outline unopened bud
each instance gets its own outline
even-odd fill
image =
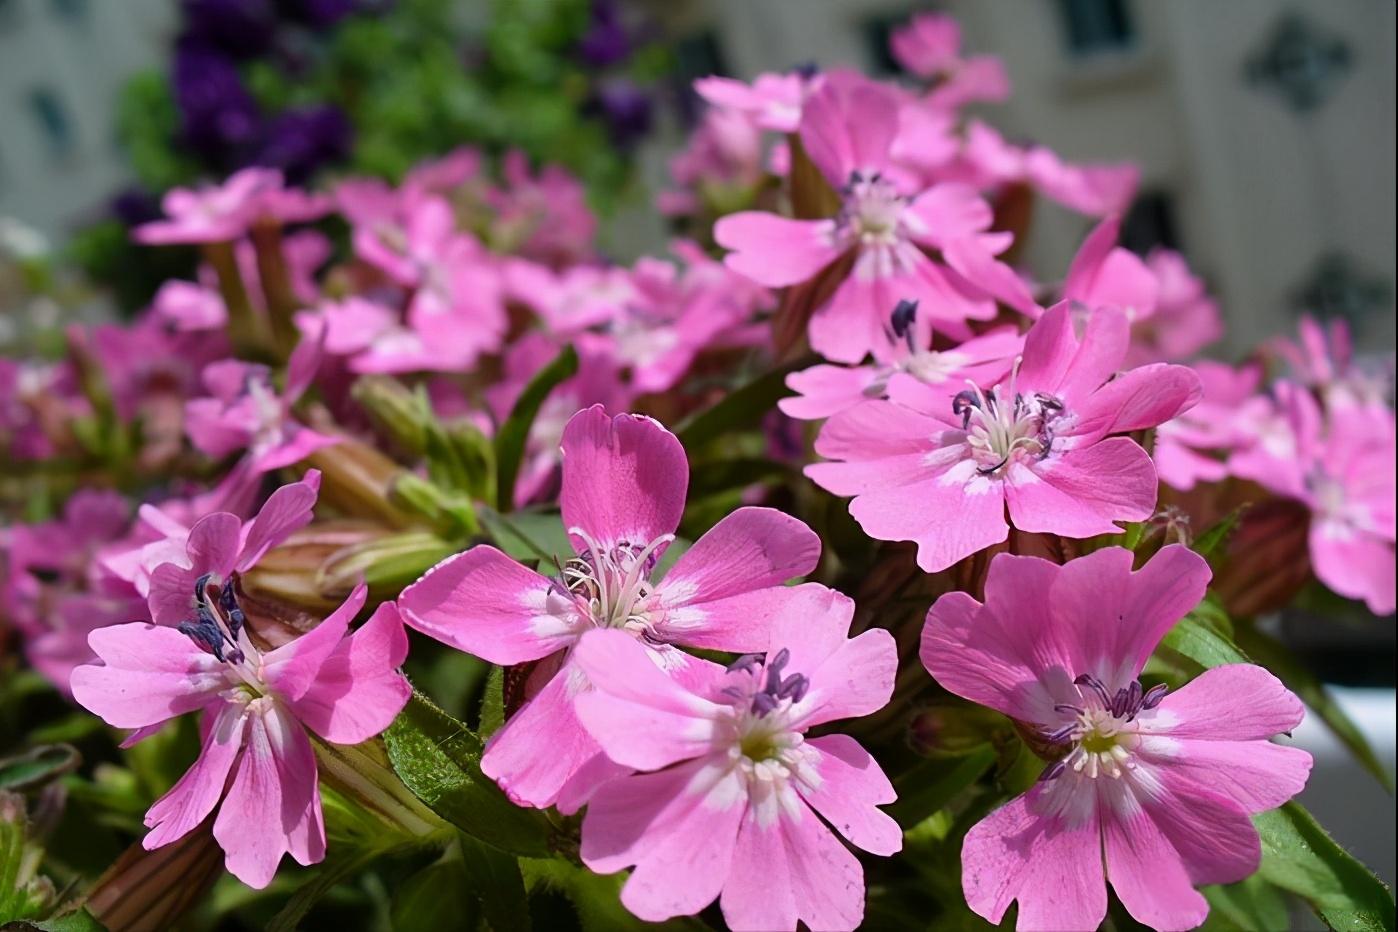
[[[406,531],[389,534],[344,548],[331,556],[318,568],[313,583],[320,595],[336,604],[350,593],[361,580],[367,583],[376,597],[392,597],[407,585],[415,581],[434,565],[457,551],[458,547],[427,531]]]

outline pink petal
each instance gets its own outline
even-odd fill
[[[324,834],[320,822],[316,762],[308,739],[297,723],[274,705],[257,714],[249,714],[246,748],[212,829],[215,838],[226,853],[225,867],[246,885],[261,890],[271,882],[283,854],[290,852],[302,864],[315,863],[324,857]]]
[[[1297,795],[1305,787],[1312,765],[1311,755],[1302,749],[1257,740],[1241,741],[1168,738],[1162,741],[1149,740],[1142,745],[1141,754],[1168,766],[1171,774],[1231,799],[1249,813],[1259,813],[1279,806]]]
[[[1249,664],[1229,664],[1207,670],[1182,688],[1166,695],[1159,705],[1150,730],[1177,739],[1198,739],[1208,741],[1235,741],[1266,740],[1294,729],[1304,717],[1304,705],[1276,677],[1262,667]]]
[[[262,676],[265,682],[284,698],[290,701],[299,700],[315,684],[327,659],[341,646],[350,621],[355,617],[363,607],[367,598],[367,586],[361,581],[341,605],[309,632],[264,655],[262,659]]]
[[[576,413],[564,428],[561,507],[565,528],[583,530],[595,543],[608,548],[622,542],[642,546],[676,530],[684,507],[688,483],[688,462],[679,440],[658,422],[645,416],[625,414],[609,417],[600,404]],[[579,553],[590,546],[573,535]]]
[[[310,469],[301,481],[280,487],[271,494],[257,515],[243,528],[244,538],[236,569],[245,571],[255,565],[267,551],[283,542],[292,533],[310,522],[320,483],[320,470]]]
[[[746,791],[737,774],[708,760],[698,760],[659,772],[622,777],[601,787],[590,802],[583,821],[581,856],[589,868],[599,873],[611,873],[630,865],[637,865],[622,891],[622,903],[634,914],[651,922],[696,913],[718,896],[727,878],[740,823],[746,808]]]
[[[223,579],[236,568],[241,542],[242,522],[234,515],[224,512],[207,515],[196,522],[190,529],[186,545],[190,568],[194,578],[207,573],[212,573]],[[193,597],[192,586],[187,595]]]
[[[1117,247],[1120,217],[1110,217],[1102,222],[1086,239],[1072,263],[1064,282],[1063,297],[1086,305],[1090,308],[1108,306],[1133,310],[1141,317],[1149,316],[1156,308],[1158,292],[1158,280],[1143,260],[1127,250]]]
[[[1074,411],[1078,418],[1072,429],[1072,436],[1097,438],[1110,434],[1123,433],[1157,426],[1194,407],[1202,395],[1202,386],[1196,373],[1187,366],[1151,364],[1124,373],[1089,395]]]
[[[573,644],[582,623],[571,600],[560,592],[553,581],[521,565],[493,547],[482,544],[440,562],[401,594],[397,603],[407,625],[449,645],[495,664],[510,665],[539,659]]]
[[[847,638],[855,604],[845,595],[817,584],[798,586],[787,611],[773,621],[769,652],[788,649],[790,669],[808,676],[811,685],[805,697],[791,708],[792,719],[807,728],[833,719],[866,715],[886,705],[891,695],[897,664],[897,649],[887,629],[873,628],[852,639]]]
[[[834,222],[827,220],[796,220],[765,212],[746,211],[724,216],[714,225],[714,238],[718,244],[732,251],[723,259],[727,267],[763,285],[771,287],[785,287],[807,281],[836,259],[844,249],[836,242]]]
[[[851,364],[858,363],[877,348],[881,350],[889,342],[884,330],[889,315],[900,299],[911,296],[912,284],[889,274],[860,270],[858,260],[855,268],[843,280],[827,302],[816,310],[808,325],[808,336],[813,349],[828,360]]]
[[[976,475],[974,460],[962,460],[950,469],[918,481],[862,494],[851,502],[850,512],[869,536],[881,540],[910,540],[918,544],[917,563],[925,572],[937,572],[987,547],[1006,540],[1009,528],[1004,518],[1005,502],[1002,483]]]
[[[482,771],[497,782],[505,793],[517,804],[545,808],[556,803],[566,782],[601,752],[601,748],[580,724],[574,708],[575,695],[588,687],[586,678],[570,661],[566,663],[490,739],[481,760]]]
[[[864,910],[864,876],[859,862],[808,808],[799,805],[794,811],[783,809],[774,824],[765,825],[758,809],[750,808],[741,828],[729,876],[721,901],[725,922],[734,929],[795,929],[798,917],[811,930],[854,930],[862,922]]]
[[[1320,518],[1313,520],[1309,535],[1311,560],[1317,577],[1328,587],[1346,597],[1364,600],[1374,615],[1385,616],[1393,614],[1398,603],[1398,574],[1395,570],[1395,548],[1392,542],[1338,523]],[[1388,474],[1390,495],[1393,487],[1391,470]]]
[[[741,652],[759,652],[767,647],[768,622],[786,598],[785,581],[813,572],[820,556],[820,538],[801,521],[770,508],[744,507],[725,517],[685,552],[667,573],[657,590],[665,615],[662,627],[667,640],[689,646]]]
[[[1158,488],[1157,477],[1148,453],[1127,437],[1113,437],[1088,446],[1066,450],[1042,460],[1011,465],[1003,487],[1012,523],[1020,530],[1056,534],[1076,538],[1119,532],[1116,521],[1142,521],[1153,515]]]
[[[291,705],[298,719],[327,741],[347,745],[360,743],[380,733],[389,726],[411,697],[411,686],[398,670],[408,653],[408,642],[397,608],[391,601],[381,604],[366,623],[347,638],[342,639],[322,664],[309,688]]]
[[[828,75],[821,87],[807,99],[803,108],[799,135],[808,155],[833,186],[838,187],[848,182],[851,172],[888,168],[890,151],[898,129],[899,96],[894,89],[848,72]]]
[[[1072,826],[1040,814],[1035,804],[1044,791],[1041,784],[988,815],[968,832],[962,844],[962,884],[968,907],[988,921],[998,924],[1012,900],[1020,900],[1016,929],[1055,932],[1068,929],[1096,929],[1106,916],[1107,899],[1098,820],[1094,806],[1086,820]]]
[[[913,224],[914,238],[939,248],[987,230],[993,223],[993,210],[973,186],[957,182],[947,182],[932,186],[913,199],[905,209],[905,215]]]
[[[340,437],[320,433],[294,423],[287,423],[285,436],[281,443],[262,454],[254,458],[253,467],[260,472],[269,472],[297,464],[316,451],[340,443]]]
[[[173,629],[138,622],[101,628],[90,633],[88,643],[105,665],[78,666],[72,673],[71,684],[75,701],[117,728],[141,728],[205,706],[229,683],[225,665],[209,654],[203,652],[187,637]]]
[[[205,734],[200,755],[191,767],[168,792],[154,803],[145,816],[144,824],[152,830],[141,841],[146,850],[152,850],[177,840],[196,827],[211,812],[223,793],[228,775],[243,744],[247,722],[246,706],[238,703],[223,703],[205,712]]]
[[[819,750],[820,756],[815,766],[820,778],[819,786],[809,787],[798,783],[798,789],[803,799],[854,845],[875,854],[888,856],[900,851],[902,844],[902,830],[892,818],[874,807],[892,802],[897,798],[893,787],[877,763],[859,743],[848,736],[835,734],[811,739],[805,745]]]
[[[617,630],[593,630],[581,639],[571,659],[595,686],[593,690],[575,696],[576,717],[612,760],[636,769],[652,770],[706,754],[716,736],[715,723],[724,715],[721,707],[688,691],[659,669],[647,650],[633,636]]]
[[[877,370],[872,367],[851,367],[832,365],[818,365],[807,369],[791,373],[786,378],[787,387],[796,392],[796,396],[779,399],[778,406],[781,411],[791,417],[802,420],[814,420],[827,418],[869,399],[865,393],[877,378]]]

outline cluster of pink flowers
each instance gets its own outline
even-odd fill
[[[709,108],[658,206],[695,235],[627,265],[603,260],[581,186],[560,170],[463,149],[413,171],[400,185],[351,178],[320,194],[287,187],[278,172],[249,168],[218,185],[168,194],[164,219],[136,230],[141,243],[200,245],[204,263],[194,281],[169,281],[131,324],[72,330],[64,359],[0,363],[0,454],[24,466],[103,464],[101,484],[78,477],[57,518],[0,529],[0,647],[10,622],[33,669],[136,743],[185,713],[200,712],[201,756],[145,816],[147,849],[175,842],[208,821],[232,874],[265,888],[286,853],[305,866],[326,855],[317,754],[380,736],[410,700],[407,629],[506,669],[520,684],[479,763],[513,803],[575,816],[581,862],[599,874],[629,870],[620,901],[652,922],[718,908],[732,929],[853,929],[865,918],[865,868],[902,850],[905,829],[881,808],[897,800],[867,728],[901,713],[894,684],[931,687],[914,654],[944,691],[997,711],[1045,765],[1039,782],[974,825],[960,850],[966,904],[993,923],[1017,900],[1019,929],[1094,928],[1106,916],[1108,885],[1134,919],[1160,929],[1193,928],[1208,914],[1199,885],[1240,881],[1258,869],[1261,844],[1249,817],[1288,801],[1305,785],[1310,757],[1272,740],[1301,721],[1302,703],[1262,667],[1238,663],[1167,683],[1145,664],[1165,636],[1220,580],[1185,544],[1113,536],[1209,491],[1200,522],[1237,488],[1308,510],[1309,567],[1325,586],[1384,615],[1396,607],[1393,374],[1354,360],[1346,330],[1302,321],[1300,342],[1279,341],[1239,367],[1192,358],[1221,335],[1221,312],[1181,255],[1160,249],[1142,258],[1118,246],[1120,218],[1138,183],[1132,166],[1068,164],[1043,146],[1012,144],[963,108],[1006,98],[1010,82],[998,59],[964,55],[955,22],[927,13],[893,35],[892,52],[915,82],[895,85],[837,69],[696,82]],[[902,628],[830,587],[840,568],[797,512],[822,492],[842,498],[877,556],[908,554],[944,595]],[[571,347],[577,364],[533,413],[508,501],[468,502],[461,486],[439,489],[441,448],[461,436],[496,437],[537,373]],[[788,358],[773,332],[794,321],[818,359],[789,371],[778,410],[745,412],[767,437],[687,451],[669,428],[721,400],[739,369],[761,372]],[[443,546],[394,589],[320,586],[340,550],[304,572],[309,601],[296,604],[279,555],[389,538],[410,526]],[[1069,268],[1037,282],[1019,268],[997,207],[1024,190],[1055,200],[1096,223]],[[569,551],[521,562],[475,523],[408,509],[405,486],[462,512],[558,511]],[[687,506],[691,478],[763,445],[795,468],[790,489],[743,485]],[[388,382],[405,409],[374,408],[359,389]],[[348,226],[340,251],[313,223],[333,213]]]

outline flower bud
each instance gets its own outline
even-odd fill
[[[85,908],[107,928],[116,932],[143,932],[173,928],[187,912],[205,900],[208,892],[223,871],[223,854],[211,834],[212,817],[177,841],[148,852],[139,841],[130,846],[98,880],[88,895]]]
[[[1309,511],[1303,503],[1287,499],[1274,499],[1258,504],[1244,513],[1228,545],[1225,559],[1214,576],[1213,587],[1223,600],[1230,615],[1237,617],[1250,617],[1278,610],[1288,604],[1310,578],[1311,571],[1308,546]]]
[[[321,597],[333,604],[339,604],[361,579],[368,584],[376,597],[392,597],[443,559],[457,552],[458,547],[427,531],[403,531],[382,536],[343,548],[326,559],[317,570],[314,577],[314,587]]]

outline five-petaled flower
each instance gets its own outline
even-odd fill
[[[814,930],[853,929],[862,922],[865,884],[860,863],[836,838],[832,827],[855,846],[885,857],[901,850],[902,832],[895,821],[876,807],[895,801],[894,790],[878,765],[856,740],[838,733],[806,738],[807,730],[835,720],[871,714],[889,702],[897,666],[897,650],[890,632],[875,628],[848,639],[854,603],[838,593],[810,583],[777,610],[762,656],[747,655],[727,668],[699,661],[684,684],[663,674],[634,641],[610,630],[587,633],[576,648],[576,662],[596,688],[576,700],[583,725],[613,760],[642,772],[606,782],[593,796],[583,821],[581,857],[591,869],[605,873],[635,866],[621,893],[622,902],[636,915],[652,921],[696,913],[717,897],[728,925],[735,929],[796,929],[798,919]]]
[[[962,591],[941,596],[928,613],[921,649],[922,662],[945,689],[1014,718],[1036,748],[1053,759],[1034,788],[987,816],[968,833],[962,847],[963,889],[971,909],[996,924],[1017,898],[1019,929],[1090,929],[1105,918],[1108,881],[1133,918],[1161,930],[1193,928],[1204,920],[1209,905],[1193,886],[1242,880],[1257,869],[1261,853],[1258,835],[1248,816],[1281,805],[1303,788],[1312,762],[1308,753],[1268,740],[1297,726],[1303,715],[1302,703],[1265,669],[1244,663],[1212,668],[1176,692],[1139,682],[1146,661],[1169,629],[1201,600],[1211,574],[1204,559],[1180,545],[1165,547],[1134,573],[1130,550],[1106,548],[1061,566],[1035,557],[996,555],[986,580],[984,605]]]
[[[609,760],[577,721],[573,701],[590,686],[572,659],[572,648],[585,633],[596,628],[618,628],[638,640],[658,666],[686,682],[699,662],[675,645],[732,651],[766,650],[769,620],[799,593],[782,583],[811,572],[820,555],[820,539],[802,522],[770,508],[743,507],[723,519],[683,554],[658,582],[654,573],[679,524],[688,484],[688,463],[679,440],[655,420],[628,414],[611,417],[599,404],[575,414],[562,435],[562,517],[575,551],[552,578],[525,567],[491,546],[477,546],[442,562],[402,593],[399,603],[406,624],[459,649],[504,666],[537,662],[526,684],[527,703],[491,739],[480,765],[516,802],[539,807],[579,808],[599,782],[626,770]]]
[[[974,384],[960,392],[892,394],[888,400],[870,400],[827,420],[816,442],[816,452],[836,462],[808,465],[805,473],[829,492],[854,496],[849,511],[872,538],[916,541],[919,566],[935,572],[1007,538],[1006,508],[1016,529],[1079,538],[1120,531],[1115,521],[1143,521],[1153,513],[1159,483],[1149,455],[1132,439],[1118,435],[1158,425],[1194,405],[1200,391],[1198,376],[1184,366],[1154,364],[1113,377],[1126,353],[1129,327],[1124,312],[1109,307],[1093,311],[1079,340],[1066,301],[1046,312],[1027,333],[1023,356],[1006,379],[989,388]]]

